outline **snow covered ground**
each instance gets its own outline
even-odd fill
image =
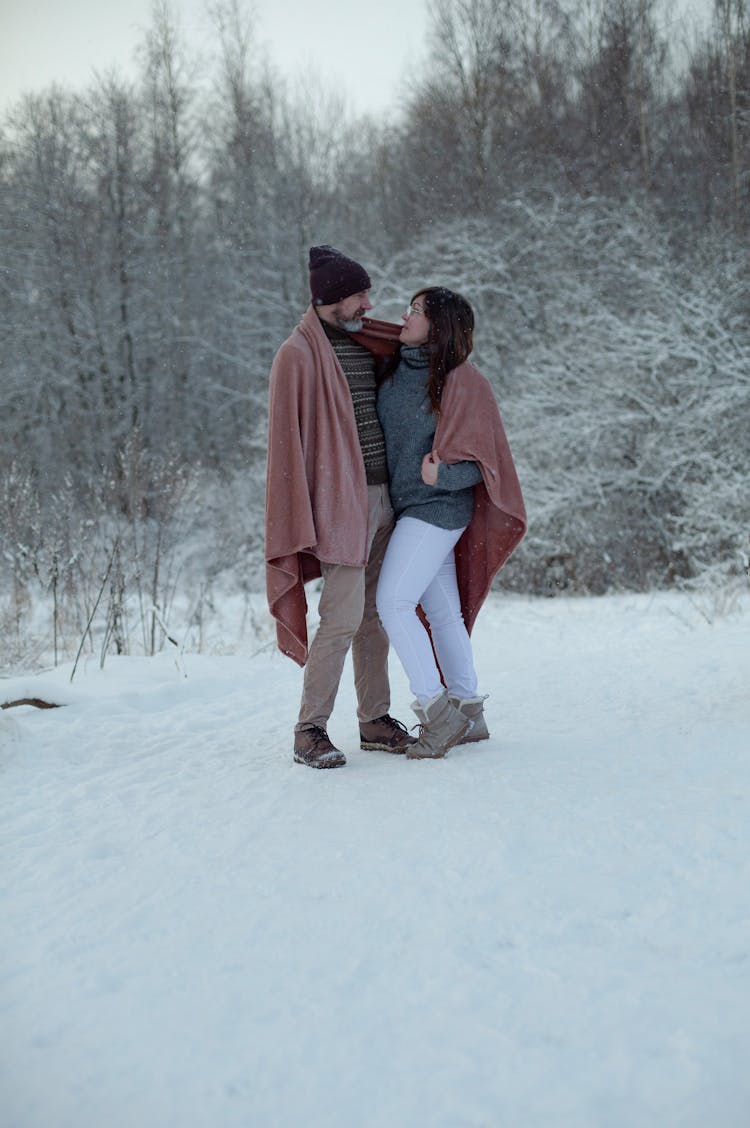
[[[70,668],[0,681],[2,702],[30,694],[66,703],[60,710],[13,708],[0,713],[1,836],[0,907],[0,1123],[3,1128],[583,1128],[746,1128],[750,1123],[750,606],[747,596],[727,608],[678,595],[547,601],[492,597],[476,624],[475,643],[493,737],[488,743],[455,750],[443,762],[414,762],[358,749],[350,671],[346,673],[330,732],[350,759],[343,771],[317,772],[292,764],[290,749],[302,671],[252,638],[232,656],[164,653],[156,658],[89,659],[70,684]],[[411,724],[408,687],[394,660],[394,713]]]

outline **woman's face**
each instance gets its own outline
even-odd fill
[[[416,346],[426,343],[429,331],[429,320],[425,312],[425,298],[423,294],[416,296],[410,305],[402,316],[403,324],[399,339],[402,344]]]

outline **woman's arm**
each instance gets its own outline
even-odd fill
[[[425,484],[434,486],[439,485],[442,489],[451,490],[459,490],[473,486],[482,480],[482,473],[479,464],[472,460],[465,460],[450,464],[445,463],[433,452],[429,452],[423,459],[421,471],[422,480]]]

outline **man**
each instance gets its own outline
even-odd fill
[[[368,310],[371,282],[363,266],[326,244],[311,249],[309,258],[311,303],[301,322],[275,355],[270,378],[266,520],[266,565],[269,608],[276,619],[279,648],[305,668],[302,698],[294,741],[294,761],[316,768],[343,767],[346,756],[330,742],[327,731],[347,652],[352,648],[361,747],[401,754],[413,742],[402,724],[389,715],[388,641],[374,607],[377,580],[393,522],[388,487],[384,440],[376,412],[375,354],[395,348],[392,326],[363,319]],[[308,650],[304,582],[320,575],[323,580],[317,634]]]

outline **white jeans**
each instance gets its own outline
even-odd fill
[[[462,618],[456,576],[454,548],[464,529],[446,530],[408,516],[399,519],[391,536],[381,569],[376,598],[377,609],[382,623],[407,675],[411,690],[419,703],[424,705],[447,688],[450,694],[463,699],[477,695],[477,683],[470,640]],[[435,655],[428,634],[415,612],[420,602],[430,625]],[[443,686],[435,659],[436,654],[445,682]]]

